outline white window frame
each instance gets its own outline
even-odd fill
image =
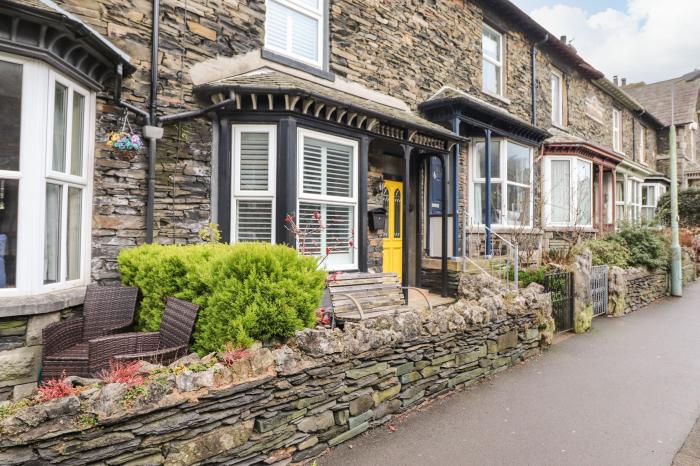
[[[638,149],[638,158],[639,162],[646,165],[647,164],[646,157],[646,143],[647,131],[646,126],[640,125],[640,129]]]
[[[487,88],[483,74],[483,63],[482,66],[482,90],[488,94],[494,94],[502,98],[504,94],[504,77],[503,68],[505,51],[504,48],[504,39],[503,34],[499,32],[485,23],[483,23],[482,34],[482,59],[497,67],[499,77],[498,88],[495,92]],[[497,60],[484,53],[483,45],[484,35],[484,30],[487,30],[497,36],[499,45],[498,49],[500,55]]]
[[[554,78],[555,77],[559,79],[559,96],[558,94],[559,102],[558,108],[559,114],[559,122],[555,119],[554,96],[555,98],[553,85],[552,88],[551,117],[552,123],[556,126],[563,128],[565,119],[564,116],[564,96],[565,94],[564,89],[565,83],[564,78],[564,74],[557,69],[553,68],[551,72],[551,77]]]
[[[643,181],[642,179],[634,177],[628,177],[625,184],[625,207],[627,220],[635,225],[641,222],[641,188]]]
[[[501,223],[492,222],[491,228],[505,230],[515,228],[523,228],[528,229],[533,227],[534,207],[533,203],[534,195],[534,188],[533,183],[534,171],[533,148],[521,143],[504,138],[493,138],[492,142],[500,141],[499,154],[499,178],[491,178],[491,189],[501,189]],[[530,160],[530,180],[528,185],[507,180],[507,150],[510,143],[516,144],[529,148]],[[527,225],[508,223],[507,196],[507,189],[508,185],[527,188],[530,190],[529,210],[530,213]],[[476,169],[478,162],[478,154],[477,145],[486,143],[483,139],[476,139],[470,146],[470,166],[471,179],[469,185],[469,209],[471,218],[476,220],[477,207],[475,204],[475,188],[476,184],[485,184],[485,177],[480,178],[476,176]],[[484,223],[475,221],[474,225],[478,227],[483,227]],[[485,167],[487,171],[491,167]]]
[[[276,181],[277,125],[242,124],[232,125],[232,168],[233,172],[232,181],[231,218],[231,243],[238,242],[238,238],[236,221],[237,217],[237,200],[258,201],[271,201],[272,206],[271,233],[271,244],[276,243],[276,237],[277,216],[276,207]],[[246,132],[259,133],[268,133],[268,189],[263,191],[245,190],[240,190],[240,180],[241,134]]]
[[[20,138],[20,162],[19,171],[0,171],[0,178],[19,180],[17,257],[16,266],[16,287],[0,289],[0,297],[33,295],[87,285],[90,281],[91,269],[92,219],[96,107],[95,93],[80,86],[41,61],[0,52],[0,61],[22,64],[22,106]],[[46,192],[47,182],[82,188],[80,233],[81,243],[80,278],[66,281],[66,264],[65,260],[67,213],[62,215],[60,281],[44,285],[44,260]],[[56,81],[69,88],[69,104],[74,89],[85,96],[84,121],[84,147],[82,176],[70,175],[70,130],[67,135],[66,164],[67,173],[55,172],[50,166],[53,144],[53,95]],[[67,186],[63,191],[62,208],[67,209]],[[69,121],[72,108],[66,107]]]
[[[300,204],[307,202],[348,206],[353,208],[353,231],[357,233],[358,229],[358,191],[359,187],[358,178],[359,145],[357,140],[337,136],[305,128],[298,128],[297,133],[297,201],[296,210],[299,217]],[[323,141],[350,146],[353,150],[352,162],[353,172],[351,177],[352,181],[352,197],[343,197],[304,193],[303,189],[304,159],[304,141],[307,137]],[[339,264],[330,264],[331,261],[325,261],[323,267],[331,271],[357,270],[359,262],[358,251],[354,250],[352,255],[353,259],[351,263]],[[355,245],[359,239],[355,237]]]
[[[615,207],[615,218],[616,224],[626,221],[627,211],[625,204],[626,203],[627,195],[626,191],[627,189],[627,184],[626,179],[622,176],[621,176],[615,180],[615,197],[614,201]],[[622,186],[618,186],[619,183]],[[620,198],[618,201],[618,197]]]
[[[658,204],[659,198],[663,193],[662,185],[659,183],[642,183],[641,188],[640,202],[641,204],[641,213],[640,220],[644,220],[644,214],[645,210],[651,210],[652,214],[650,219],[647,220],[652,221],[656,218],[656,211]],[[644,189],[651,189],[654,194],[654,202],[651,204],[645,204],[643,199],[643,195]]]
[[[594,202],[593,183],[593,166],[592,162],[578,157],[568,156],[545,156],[543,184],[543,205],[544,225],[552,227],[571,227],[592,228],[594,217],[593,206]],[[552,188],[552,176],[551,161],[568,161],[570,168],[570,178],[569,183],[571,208],[568,222],[555,222],[551,220],[552,216],[552,205],[550,199]],[[590,182],[591,202],[590,210],[591,214],[591,221],[585,224],[581,223],[577,223],[575,216],[579,209],[578,202],[578,165],[579,161],[588,164],[590,168],[591,178]]]
[[[622,144],[622,111],[616,108],[613,108],[612,113],[612,128],[613,146],[613,150],[619,153],[623,153]]]
[[[276,47],[269,43],[268,39],[269,35],[265,32],[265,39],[264,48],[271,51],[317,68],[324,69],[326,34],[325,27],[327,10],[326,5],[326,0],[318,0],[318,9],[312,9],[294,0],[265,0],[266,9],[265,26],[267,29],[268,19],[269,3],[273,2],[293,10],[303,15],[311,18],[317,21],[317,55],[318,59],[315,61],[301,55],[296,54],[291,50],[292,36],[291,19],[287,17],[287,26],[286,49]]]

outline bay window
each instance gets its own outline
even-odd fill
[[[233,129],[233,190],[234,198],[232,202],[232,238],[234,242],[242,241],[255,242],[275,242],[275,174],[277,145],[276,140],[276,125],[235,125]]]
[[[484,24],[482,30],[482,74],[483,90],[490,93],[498,95],[503,95],[503,35],[492,28]]]
[[[532,226],[532,148],[506,140],[493,140],[491,144],[491,219],[492,225],[514,226]],[[486,209],[486,183],[485,142],[476,142],[473,160],[472,199],[473,197],[472,210],[474,219],[477,224],[484,224]]]
[[[324,0],[266,0],[265,38],[265,48],[310,65],[321,68],[323,64],[324,46],[325,40],[324,36],[325,10]]]
[[[298,129],[298,136],[298,223],[301,229],[309,233],[303,245],[298,245],[301,252],[319,257],[328,256],[324,264],[329,270],[342,270],[357,269],[358,260],[353,241],[357,223],[357,160],[358,146],[356,141],[305,129]]]
[[[552,226],[577,226],[588,227],[592,226],[592,166],[590,162],[573,157],[552,157],[546,157],[544,176],[544,204],[545,224]]]
[[[91,158],[95,109],[94,95],[38,61],[0,54],[0,99],[3,103],[0,131],[0,295],[25,295],[86,284],[89,277],[90,249],[90,220]]]

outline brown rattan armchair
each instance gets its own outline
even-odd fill
[[[43,340],[42,375],[42,381],[60,377],[64,371],[66,375],[90,376],[88,349],[88,340],[122,331],[132,324],[139,289],[135,287],[107,286],[88,285],[81,317],[76,317],[52,324],[43,329],[42,336]]]
[[[110,360],[125,362],[137,360],[142,360],[154,363],[168,364],[187,354],[188,348],[199,306],[191,303],[174,298],[168,298],[162,320],[159,332],[136,332],[106,336],[89,341],[90,367],[90,373],[96,374],[109,366]]]

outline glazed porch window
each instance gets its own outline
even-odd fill
[[[233,241],[262,242],[275,242],[275,156],[277,148],[276,139],[276,125],[235,125],[233,129],[233,182],[232,223]]]
[[[355,141],[301,128],[298,132],[299,175],[298,188],[298,225],[307,231],[313,230],[319,219],[324,228],[317,228],[306,240],[307,253],[316,256],[323,256],[330,253],[324,264],[329,270],[345,270],[357,268],[357,256],[354,244],[354,235],[357,223],[357,157],[358,147]]]
[[[626,196],[627,202],[626,208],[627,212],[627,220],[630,222],[635,224],[641,222],[641,180],[635,179],[628,179]]]
[[[626,211],[625,206],[625,186],[624,181],[617,181],[616,186],[616,198],[615,202],[616,210],[616,223],[620,224],[618,223],[625,221],[625,215]]]
[[[483,90],[490,93],[498,95],[503,95],[503,36],[498,32],[492,28],[484,24],[482,31],[482,72]]]
[[[321,68],[323,64],[324,26],[324,0],[266,0],[265,48],[278,53],[313,66]]]
[[[90,189],[89,167],[94,116],[94,95],[41,63],[0,53],[0,101],[4,104],[0,120],[0,295],[25,295],[86,284],[88,275],[90,226],[90,203],[86,200]]]
[[[544,206],[545,224],[552,226],[587,227],[592,225],[592,166],[590,162],[571,157],[546,157],[544,180]]]
[[[514,226],[532,226],[532,148],[505,140],[493,140],[491,144],[491,225]],[[484,224],[486,211],[486,185],[485,146],[484,142],[476,142],[473,160],[473,173],[472,186],[473,198],[472,209],[474,222],[480,225]]]

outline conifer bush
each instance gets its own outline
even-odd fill
[[[200,308],[193,335],[193,349],[201,354],[222,350],[225,344],[231,342],[236,346],[246,347],[256,340],[271,342],[284,340],[298,330],[314,325],[325,282],[325,272],[318,270],[317,259],[301,255],[287,246],[256,243],[241,243],[233,245],[211,243],[185,246],[171,245],[145,245],[121,251],[118,261],[123,283],[129,286],[139,286],[143,295],[137,318],[137,329],[145,331],[158,331],[167,298],[171,296],[198,304]]]

